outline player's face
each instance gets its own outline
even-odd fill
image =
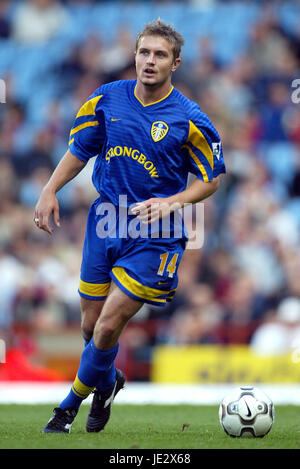
[[[180,63],[180,58],[174,59],[172,44],[165,38],[158,36],[144,36],[140,39],[135,56],[137,77],[142,84],[146,86],[159,86],[171,80],[171,73],[176,70]]]

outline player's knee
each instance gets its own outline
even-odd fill
[[[81,323],[81,329],[82,335],[84,339],[89,340],[91,339],[93,335],[94,329],[97,319],[94,315],[90,315],[85,313],[86,312],[82,312]]]
[[[92,338],[95,326],[101,312],[103,306],[102,302],[93,302],[81,299],[81,331],[83,336],[86,340],[90,340]]]
[[[82,321],[81,324],[81,332],[84,339],[84,340],[89,341],[93,336],[94,329],[87,325]]]
[[[103,321],[102,321],[98,324],[97,325],[94,330],[94,337],[100,341],[104,340],[105,342],[110,340],[113,336],[115,332],[116,328],[113,321],[109,320],[105,320]]]
[[[96,325],[94,331],[94,335],[93,333],[95,343],[98,348],[109,348],[118,341],[119,336],[124,326],[124,324],[121,318],[116,316],[112,317],[109,316],[105,318],[100,318]]]

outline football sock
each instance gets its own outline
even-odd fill
[[[110,350],[100,350],[95,345],[92,338],[89,343],[85,348],[82,353],[77,375],[74,381],[71,389],[67,397],[63,400],[59,406],[60,408],[64,409],[72,407],[78,410],[82,401],[87,398],[96,386],[101,386],[100,390],[104,390],[112,387],[115,381],[115,369],[113,363],[118,351],[119,346],[118,344]]]
[[[112,363],[111,367],[101,373],[101,376],[99,382],[95,387],[100,391],[105,391],[112,387],[114,385],[116,377],[116,369],[114,363]],[[89,344],[90,340],[91,339],[87,339],[83,336],[85,347]]]

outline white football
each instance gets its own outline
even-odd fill
[[[232,437],[263,437],[270,431],[274,421],[274,406],[272,400],[261,390],[251,386],[242,386],[229,393],[222,401],[219,408],[219,420],[225,432]]]

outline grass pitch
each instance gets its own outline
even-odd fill
[[[218,406],[160,405],[131,405],[113,404],[111,418],[104,431],[97,434],[88,434],[85,430],[85,423],[89,407],[85,405],[81,406],[80,410],[74,422],[71,434],[42,434],[41,431],[52,414],[53,406],[45,405],[0,405],[0,449],[116,449],[120,450],[151,449],[300,449],[300,406],[275,406],[275,421],[269,434],[262,438],[255,439],[241,438],[231,438],[226,435],[220,425],[218,418]]]

